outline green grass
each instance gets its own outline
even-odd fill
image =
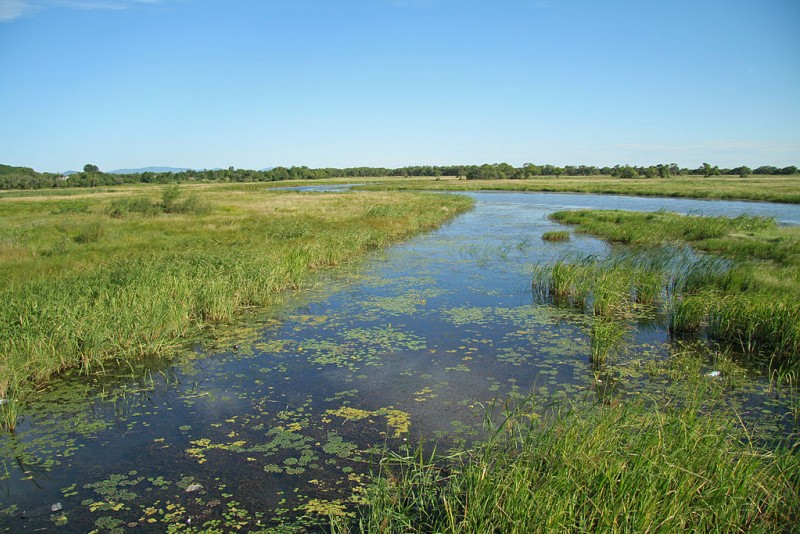
[[[378,475],[366,494],[367,504],[354,519],[332,518],[333,532],[432,532],[455,533],[512,532],[740,532],[744,531],[787,532],[800,520],[800,466],[796,450],[790,443],[771,450],[756,445],[735,414],[724,412],[724,407],[705,384],[687,385],[680,405],[638,400],[612,407],[601,404],[573,401],[539,416],[533,406],[523,403],[515,407],[493,428],[491,438],[475,449],[444,458],[424,456],[419,450],[407,455],[389,454],[381,460]]]
[[[452,196],[353,192],[329,195],[269,190],[258,184],[218,187],[131,187],[77,196],[12,197],[0,200],[0,311],[0,398],[13,401],[0,406],[6,426],[13,426],[14,410],[33,392],[35,385],[66,369],[78,366],[89,373],[118,362],[155,355],[168,355],[211,323],[232,321],[247,308],[268,307],[279,302],[283,291],[301,288],[314,270],[339,264],[413,234],[430,229],[472,205],[469,199]]]
[[[558,242],[569,241],[570,237],[570,231],[549,231],[542,234],[542,240],[552,242]]]
[[[733,218],[686,216],[662,212],[583,211],[553,213],[553,220],[577,226],[577,231],[594,234],[617,243],[653,248],[668,244],[686,244],[706,254],[693,257],[682,254],[661,257],[661,269],[668,280],[665,289],[670,298],[666,305],[670,329],[676,335],[704,333],[711,339],[731,346],[738,351],[764,356],[767,361],[778,358],[791,367],[800,365],[800,228],[780,227],[772,219],[747,216]],[[536,275],[540,285],[569,269],[576,271],[586,270],[585,262],[577,262],[571,267],[560,262],[550,268],[539,268]],[[604,278],[614,277],[614,269],[607,265],[598,265],[590,290],[581,287],[580,291],[602,292]],[[654,286],[646,291],[654,295],[656,291]]]
[[[506,180],[406,179],[374,180],[366,187],[383,190],[435,190],[458,191],[496,190],[507,191],[569,192],[624,195],[766,201],[773,202],[800,203],[800,175],[780,176],[754,175],[749,177],[727,176],[706,177],[696,176],[680,176],[663,179],[626,179],[604,176],[576,177],[572,176],[552,177],[539,177],[522,180]]]

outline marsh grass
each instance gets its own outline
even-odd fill
[[[800,304],[797,300],[775,299],[765,295],[734,294],[725,296],[711,303],[708,313],[708,337],[733,345],[744,352],[753,353],[760,351],[775,355],[784,356],[786,360],[795,359],[800,355]]]
[[[566,231],[549,231],[542,234],[542,240],[550,242],[564,242],[570,240],[570,232]]]
[[[636,304],[654,305],[663,301],[668,277],[664,267],[659,268],[652,266],[652,258],[646,253],[638,254],[620,253],[602,259],[592,255],[567,254],[557,259],[551,264],[534,265],[532,286],[534,294],[539,300],[589,311],[596,316],[626,318],[636,314]]]
[[[550,294],[556,265],[561,278],[566,278],[561,272],[588,272],[592,284],[572,280],[569,287],[593,294],[595,315],[613,316],[620,307],[616,298],[624,293],[624,284],[617,286],[613,282],[616,270],[632,271],[635,299],[657,304],[659,299],[671,333],[681,337],[703,335],[709,339],[767,360],[771,358],[791,367],[800,366],[800,241],[797,228],[780,228],[773,219],[744,215],[732,218],[720,217],[683,216],[665,212],[647,213],[582,210],[556,213],[551,217],[562,222],[577,225],[577,230],[657,252],[634,251],[645,260],[618,259],[594,260],[595,267],[587,269],[587,259],[561,260],[551,267],[538,267],[534,274],[534,287],[541,294]],[[667,244],[687,244],[701,252],[663,246]]]
[[[800,203],[800,175],[782,176],[763,175],[759,176],[754,175],[745,178],[734,176],[705,177],[697,176],[677,176],[667,179],[624,179],[606,176],[564,176],[558,177],[546,176],[520,180],[463,180],[403,179],[373,180],[365,187],[375,190],[426,190],[465,191],[491,190],[512,191],[569,192],[647,196],[722,199],[736,199],[794,203]]]
[[[598,364],[604,364],[608,359],[619,355],[627,345],[631,338],[631,326],[627,322],[612,318],[600,316],[595,318],[590,327],[590,340],[591,362]]]
[[[6,282],[0,290],[0,398],[15,401],[2,407],[5,426],[10,427],[20,403],[33,393],[35,385],[66,369],[77,366],[88,372],[102,371],[106,364],[168,354],[212,323],[233,321],[245,308],[268,307],[281,301],[283,291],[303,288],[313,270],[338,265],[411,234],[430,229],[471,205],[467,198],[420,194],[345,193],[329,195],[289,192],[271,192],[252,184],[219,190],[200,188],[187,192],[173,188],[143,188],[125,196],[89,194],[76,204],[74,197],[8,198],[0,200],[0,242],[16,242],[17,236],[25,236],[25,247],[13,254],[0,254],[0,274]],[[143,212],[119,207],[120,198],[136,199],[134,205],[151,206]]]
[[[367,489],[367,503],[355,520],[331,517],[333,532],[620,532],[681,531],[732,532],[747,531],[782,532],[793,529],[800,513],[797,452],[789,443],[772,451],[758,448],[736,415],[722,410],[709,412],[709,404],[721,407],[705,386],[689,387],[680,405],[638,399],[614,408],[575,400],[546,411],[521,402],[490,431],[490,438],[475,449],[455,456],[432,458],[417,453],[387,456],[379,463],[376,481]]]

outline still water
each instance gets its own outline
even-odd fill
[[[244,318],[241,326],[227,328],[168,363],[157,362],[107,378],[65,377],[52,385],[37,403],[27,408],[16,433],[0,435],[0,531],[119,532],[133,528],[153,532],[213,529],[313,529],[325,522],[325,514],[352,508],[382,447],[398,449],[425,441],[436,441],[444,448],[477,439],[487,407],[509,398],[534,395],[546,402],[592,390],[594,380],[585,321],[577,314],[534,303],[531,293],[531,266],[573,252],[604,255],[609,247],[597,239],[576,234],[566,243],[542,242],[542,233],[562,227],[546,218],[555,210],[590,207],[735,216],[744,213],[774,217],[784,224],[800,224],[800,207],[775,204],[590,195],[470,192],[477,206],[435,232],[417,237],[347,268],[321,274],[316,285],[292,297],[275,316]],[[666,355],[670,345],[664,329],[653,325],[640,327],[634,344],[637,354]],[[761,417],[781,417],[780,408],[765,402],[755,408]]]

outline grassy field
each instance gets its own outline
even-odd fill
[[[462,191],[494,190],[507,191],[569,192],[714,199],[747,200],[794,203],[800,203],[800,175],[774,176],[759,175],[742,178],[737,176],[721,176],[705,178],[698,176],[683,176],[664,179],[623,179],[606,176],[590,177],[542,177],[523,180],[459,180],[447,178],[377,180],[367,186],[371,189],[390,190],[429,190]]]
[[[76,191],[66,195],[30,194],[0,198],[0,334],[0,400],[0,413],[6,426],[13,426],[19,406],[35,385],[68,368],[79,366],[88,372],[98,370],[109,363],[168,353],[211,323],[232,321],[244,308],[269,306],[279,301],[281,292],[302,287],[309,274],[316,269],[336,265],[410,235],[431,229],[471,206],[469,199],[455,196],[361,192],[321,194],[269,190],[262,184],[206,184],[189,186],[146,186]]]

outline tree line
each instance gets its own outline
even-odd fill
[[[617,165],[609,167],[537,164],[527,163],[518,168],[506,163],[495,164],[436,166],[425,165],[396,168],[370,167],[330,168],[310,168],[305,166],[277,167],[266,170],[251,170],[234,168],[205,170],[190,170],[179,172],[147,172],[126,174],[104,173],[94,164],[85,165],[82,172],[66,175],[55,173],[41,173],[27,167],[16,167],[0,164],[0,189],[31,189],[106,186],[139,183],[169,183],[198,181],[221,182],[268,182],[292,180],[312,180],[330,178],[394,177],[458,177],[474,180],[525,179],[541,177],[582,176],[611,176],[624,179],[641,178],[668,178],[673,176],[696,175],[708,177],[718,175],[790,175],[798,173],[798,168],[794,166],[779,168],[774,166],[722,168],[705,163],[697,168],[682,168],[673,163],[648,166]]]

